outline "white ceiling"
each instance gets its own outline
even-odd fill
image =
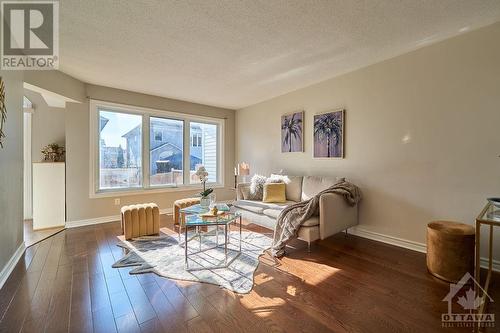
[[[469,30],[495,22],[500,20],[500,0],[316,0],[245,0],[184,0],[180,1],[100,0],[60,0],[60,70],[86,82],[211,105],[238,109],[309,85]]]

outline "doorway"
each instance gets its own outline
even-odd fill
[[[63,227],[51,228],[49,229],[33,230],[33,176],[32,167],[33,163],[32,144],[33,116],[35,111],[35,107],[32,103],[31,100],[24,96],[23,103],[24,114],[23,135],[23,154],[24,160],[23,164],[24,172],[24,187],[23,194],[24,218],[23,225],[25,246],[27,247],[39,242],[65,229]]]

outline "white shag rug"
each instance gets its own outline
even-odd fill
[[[198,237],[188,241],[189,263],[189,272],[185,267],[184,247],[179,244],[178,238],[166,235],[141,237],[128,241],[122,241],[118,245],[130,251],[113,265],[114,268],[120,267],[139,266],[129,272],[132,274],[137,274],[153,272],[160,276],[173,279],[202,282],[214,284],[238,293],[247,293],[252,290],[254,273],[258,266],[260,255],[272,245],[272,238],[268,235],[246,231],[242,232],[242,248],[241,253],[238,252],[239,246],[239,232],[233,230],[230,234],[231,239],[228,248],[228,266],[224,268],[208,268],[215,266],[220,266],[224,264],[224,247],[220,246],[212,249],[207,249],[215,246],[215,236],[207,235],[202,236],[201,252]],[[224,238],[223,232],[219,232],[219,242],[222,243]],[[182,244],[185,237],[181,237]],[[188,234],[188,238],[193,235]]]

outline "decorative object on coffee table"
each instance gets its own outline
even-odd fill
[[[428,224],[427,229],[427,266],[430,273],[439,278],[446,281],[455,283],[460,280],[464,274],[468,272],[472,275],[474,268],[474,257],[475,235],[474,227],[470,225],[461,223],[446,221],[435,221]]]
[[[497,208],[500,208],[500,198],[489,198],[487,199],[489,203],[490,203]]]
[[[63,162],[64,160],[65,148],[61,146],[56,143],[52,143],[44,147],[41,151],[43,155],[43,161],[46,162]]]
[[[0,148],[3,148],[3,144],[5,136],[4,128],[4,124],[6,120],[7,114],[7,112],[5,104],[5,87],[3,79],[0,76]]]
[[[203,186],[203,190],[200,194],[201,198],[200,201],[200,205],[204,207],[209,207],[212,201],[214,201],[213,196],[211,199],[210,195],[212,194],[213,190],[212,188],[206,188],[206,183],[208,179],[209,174],[206,169],[202,164],[201,166],[199,166],[195,174],[200,180]]]

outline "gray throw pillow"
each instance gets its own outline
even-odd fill
[[[250,199],[252,196],[250,190],[250,186],[245,186],[240,189],[244,200],[252,200]]]

